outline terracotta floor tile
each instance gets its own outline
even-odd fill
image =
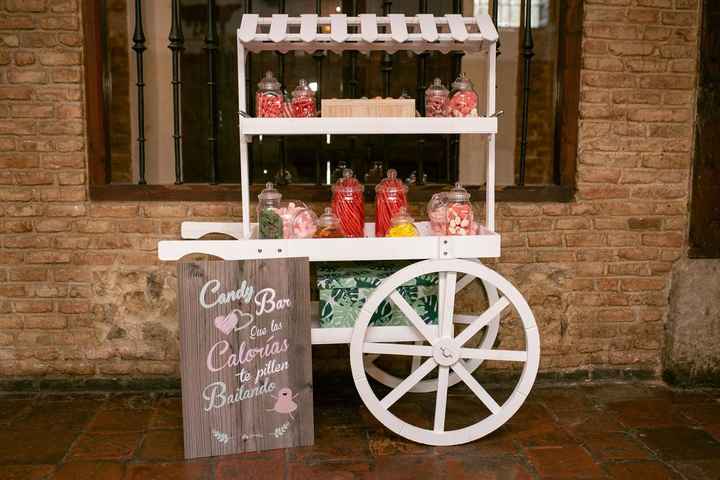
[[[667,480],[678,479],[683,478],[670,468],[662,463],[655,461],[640,461],[636,462],[628,462],[609,464],[603,465],[611,478],[618,480]]]
[[[332,463],[323,463],[310,465],[293,463],[288,464],[288,471],[287,480],[373,480],[377,479],[377,475],[374,469],[374,465],[369,462],[347,463],[334,462]]]
[[[0,465],[0,478],[3,480],[43,480],[49,477],[55,470],[55,465]]]
[[[17,431],[5,429],[0,429],[0,464],[56,464],[63,458],[78,435],[76,431],[58,431],[50,432],[23,430]]]
[[[244,479],[248,480],[283,479],[285,475],[285,454],[284,450],[274,450],[263,452],[229,456],[227,457],[218,457],[215,469],[215,478],[218,480],[227,480]]]
[[[647,399],[652,398],[653,394],[646,386],[640,383],[601,383],[581,384],[579,388],[587,397],[596,402],[603,403],[607,403],[615,401],[619,401],[643,399]]]
[[[0,425],[8,425],[16,418],[24,413],[29,411],[32,407],[31,403],[24,399],[4,400],[0,399]]]
[[[680,407],[673,404],[668,399],[635,399],[637,400],[617,401],[608,403],[607,408],[616,414],[620,422],[629,428],[643,428],[673,426],[690,425],[696,423],[680,413]]]
[[[192,463],[173,463],[151,464],[136,464],[128,465],[125,480],[211,480],[213,476],[212,466],[207,461]]]
[[[710,458],[720,458],[720,443],[705,431],[686,427],[669,427],[654,429],[643,429],[638,432],[638,439],[659,455],[663,460],[700,460]]]
[[[66,463],[59,467],[55,475],[54,480],[122,480],[125,474],[125,464],[120,463],[98,462],[83,462],[79,463]]]
[[[106,410],[104,409],[97,412],[93,419],[88,423],[87,430],[95,432],[137,432],[146,430],[148,426],[152,412],[152,410],[144,409],[128,409]]]
[[[601,461],[641,459],[646,459],[651,457],[651,452],[641,443],[632,438],[630,435],[622,432],[596,432],[582,435],[578,437],[594,457]]]
[[[139,461],[156,461],[167,462],[183,460],[184,458],[183,431],[174,429],[176,430],[151,430],[146,433],[138,454]]]
[[[80,401],[76,402],[58,402],[45,404],[39,403],[35,404],[31,409],[13,421],[13,428],[20,430],[34,430],[44,432],[51,432],[71,430],[76,431],[82,430],[88,423],[94,414],[98,407],[97,403],[86,401]]]
[[[592,478],[599,478],[605,475],[599,465],[595,462],[587,451],[581,447],[577,446],[560,446],[558,447],[539,447],[527,449],[527,456],[529,460],[541,477],[563,479]]]
[[[375,457],[389,455],[420,454],[429,455],[433,455],[433,447],[416,443],[399,436],[388,430],[373,430],[368,433],[368,445],[371,455]]]
[[[701,425],[709,425],[720,424],[720,402],[716,401],[711,403],[695,404],[690,404],[682,408],[682,413],[689,418]]]
[[[348,461],[369,461],[371,456],[368,444],[367,431],[347,430],[340,428],[334,431],[327,428],[316,432],[315,442],[314,446],[289,449],[289,461],[296,463],[321,463],[335,460]]]
[[[684,462],[673,462],[672,466],[687,478],[695,480],[715,480],[720,479],[720,458],[713,459],[699,460]]]
[[[138,432],[117,432],[115,433],[85,433],[80,436],[70,452],[68,457],[69,461],[126,461],[133,457],[141,441],[142,434]]]
[[[548,411],[545,407],[539,404],[533,404],[525,406],[512,418],[507,423],[505,427],[509,433],[512,440],[524,446],[552,446],[576,444],[577,442],[568,434]]]
[[[720,423],[716,424],[708,425],[704,425],[703,424],[702,429],[706,431],[718,441],[720,441]]]
[[[433,456],[422,455],[418,456],[395,455],[393,456],[385,456],[377,458],[375,463],[377,478],[384,480],[412,480],[442,478],[442,470],[439,460]]]
[[[505,479],[530,480],[533,476],[525,465],[518,458],[498,458],[476,457],[468,455],[443,458],[440,462],[440,478],[446,478],[456,480],[463,480],[467,479],[478,480]]]
[[[618,420],[617,414],[603,408],[596,408],[591,410],[571,411],[565,411],[557,416],[557,423],[573,435],[580,435],[584,433],[607,432],[621,432],[629,429]]]
[[[153,409],[156,402],[159,396],[157,392],[130,392],[126,393],[114,393],[108,396],[107,400],[100,407],[107,410],[118,409],[124,410],[131,409]]]
[[[585,411],[593,408],[596,403],[592,399],[585,395],[584,389],[578,386],[572,386],[563,388],[539,388],[532,391],[528,399],[543,404],[549,411],[560,417],[560,412],[573,411]]]

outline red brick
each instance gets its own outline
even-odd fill
[[[25,262],[28,264],[43,264],[66,263],[70,263],[70,255],[67,253],[52,252],[38,251],[36,252],[30,252],[25,255]]]
[[[33,29],[35,25],[34,20],[32,16],[20,15],[4,15],[0,14],[0,30],[26,30]],[[21,1],[23,0],[16,0]]]
[[[9,83],[24,84],[43,84],[48,82],[48,73],[44,70],[37,70],[23,69],[21,70],[10,70],[7,72],[7,76]]]
[[[96,203],[91,205],[90,211],[90,215],[94,217],[104,217],[119,218],[136,217],[138,214],[138,206],[131,204],[100,204]]]
[[[65,232],[70,231],[72,225],[70,221],[58,219],[49,219],[36,222],[35,227],[35,231],[45,233],[58,232]]]
[[[630,278],[621,280],[621,287],[623,291],[644,291],[661,290],[665,288],[667,283],[665,279],[661,278],[647,278],[644,277],[640,278]]]
[[[41,313],[52,312],[54,308],[52,301],[42,300],[29,300],[25,301],[17,300],[12,302],[15,312],[22,313]]]
[[[665,232],[661,233],[648,233],[642,235],[642,244],[647,246],[658,247],[682,247],[684,240],[684,235],[676,232]]]
[[[38,268],[18,267],[9,270],[9,281],[28,282],[45,281],[48,277],[48,270],[43,268]]]

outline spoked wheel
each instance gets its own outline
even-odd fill
[[[380,354],[366,354],[364,358],[365,370],[370,377],[384,385],[393,388],[398,386],[404,379],[392,374],[377,363]],[[498,314],[488,324],[478,348],[491,349],[498,335],[500,315]],[[415,393],[422,393],[435,391],[437,387],[437,382],[434,378],[420,381],[408,391]],[[498,292],[494,285],[481,279],[481,284],[484,289],[489,307],[499,300]],[[454,294],[447,300],[452,302],[457,294],[475,280],[475,276],[467,274],[456,280]],[[442,271],[439,275],[439,286],[440,292],[438,304],[438,311],[442,311],[446,300],[444,290],[447,274]],[[466,370],[471,373],[477,369],[484,360],[480,358],[461,359]],[[419,367],[423,360],[422,356],[413,356],[409,373],[413,372]],[[453,370],[449,375],[448,386],[454,386],[462,380]],[[470,316],[454,314],[453,324],[463,324],[468,322]],[[427,342],[419,341],[416,345],[422,345]]]
[[[427,260],[409,266],[388,277],[370,296],[361,311],[354,329],[350,347],[350,360],[355,385],[367,408],[381,423],[398,435],[420,443],[437,446],[462,444],[481,438],[504,424],[520,407],[529,393],[537,374],[540,353],[539,336],[534,317],[525,299],[513,285],[497,273],[478,263],[465,260]],[[475,277],[495,287],[501,295],[487,310],[469,323],[465,329],[455,334],[453,325],[455,297],[458,272]],[[429,345],[412,345],[405,343],[366,341],[368,326],[373,313],[386,298],[392,301],[404,314],[410,323]],[[439,312],[438,329],[434,329],[425,324],[419,315],[396,289],[412,278],[431,273],[444,274],[444,287],[440,295],[443,307]],[[377,354],[422,357],[420,365],[388,393],[379,398],[368,382],[364,358],[365,354]],[[500,405],[471,374],[466,365],[467,360],[489,360],[524,363],[517,385],[508,398]],[[437,367],[439,373],[436,379],[428,380],[436,385],[433,429],[419,427],[398,417],[390,411],[391,407]],[[502,350],[490,348],[482,344],[475,348],[467,343],[477,332],[498,318],[510,306],[515,310],[522,324],[525,340],[525,350]],[[489,415],[473,424],[455,430],[445,430],[449,383],[451,372],[459,378],[489,411]]]

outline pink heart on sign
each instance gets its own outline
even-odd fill
[[[222,332],[227,335],[234,329],[237,324],[239,320],[234,310],[225,316],[219,316],[214,319],[214,325]]]

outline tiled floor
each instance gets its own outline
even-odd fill
[[[177,392],[163,393],[83,394],[47,393],[31,395],[11,394],[0,395],[0,479],[276,479],[427,479],[434,478],[473,479],[549,478],[690,479],[720,479],[720,391],[680,391],[653,384],[610,384],[537,386],[522,409],[504,427],[480,441],[457,447],[433,448],[408,442],[390,433],[370,416],[351,387],[316,390],[316,446],[183,462],[180,398]],[[476,408],[476,402],[462,394],[452,398],[454,407],[449,409],[448,423],[458,421],[468,409]],[[411,399],[420,414],[431,407],[431,401]]]

